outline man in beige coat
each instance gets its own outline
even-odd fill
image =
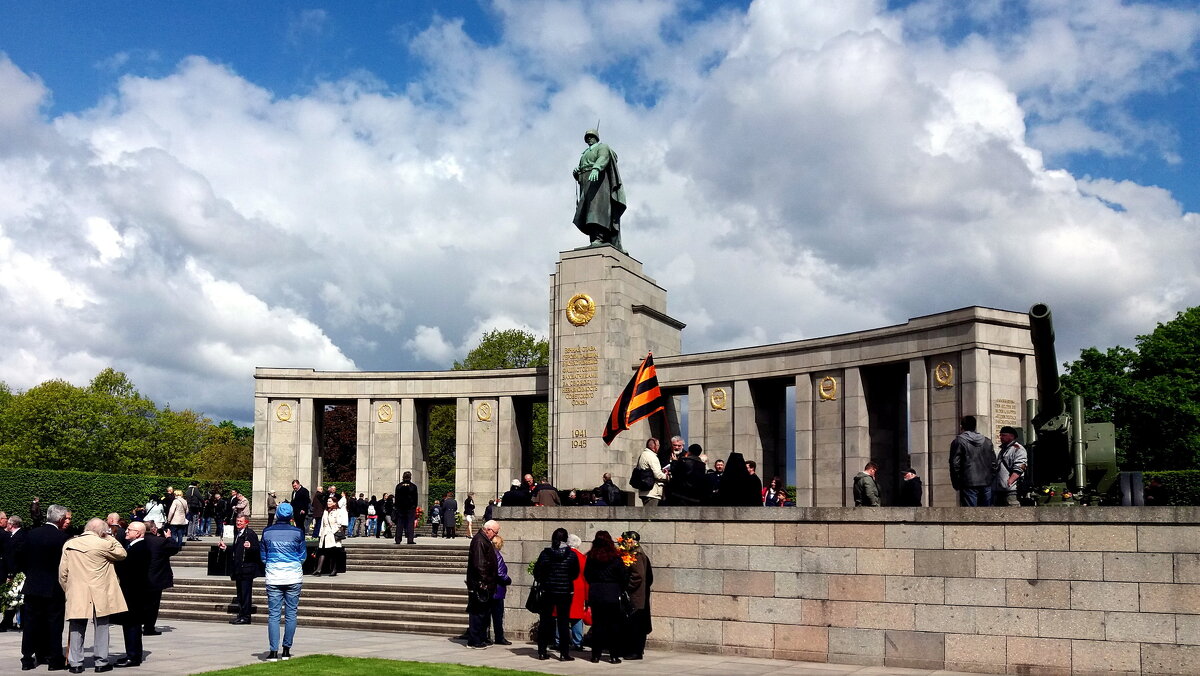
[[[69,626],[68,664],[70,673],[83,673],[83,642],[88,620],[94,620],[95,628],[94,650],[96,671],[101,672],[113,669],[108,660],[109,636],[109,617],[117,613],[126,612],[127,608],[113,564],[127,557],[125,549],[110,533],[107,524],[99,518],[93,518],[87,524],[83,534],[65,542],[59,569],[59,582],[66,594],[66,616]]]

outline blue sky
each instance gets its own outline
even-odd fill
[[[153,398],[247,421],[253,366],[396,370],[444,369],[490,327],[545,331],[546,278],[559,252],[581,243],[570,226],[572,166],[583,130],[601,118],[604,138],[619,152],[630,198],[626,244],[671,295],[669,312],[685,321],[684,348],[691,352],[849,332],[972,304],[1023,310],[1038,300],[1053,304],[1064,359],[1083,346],[1123,344],[1200,300],[1198,213],[1200,11],[1193,2],[874,0],[717,2],[681,0],[482,0],[471,2],[244,3],[5,3],[0,15],[0,179],[9,194],[0,208],[0,317],[0,379],[20,389],[55,376],[82,383],[106,365],[122,368]]]

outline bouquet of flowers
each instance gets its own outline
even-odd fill
[[[634,538],[621,536],[615,539],[615,544],[621,556],[623,563],[628,567],[633,566],[636,560],[638,551],[640,550],[640,542]]]
[[[0,612],[6,612],[20,606],[23,602],[23,587],[25,579],[25,573],[17,573],[12,580],[12,581],[0,587]]]
[[[424,511],[422,507],[418,506],[416,509],[416,520],[415,527],[419,527],[424,525]]]

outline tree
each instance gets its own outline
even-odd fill
[[[61,380],[46,381],[22,393],[13,394],[6,386],[0,389],[0,465],[44,469],[92,471],[115,473],[177,475],[193,466],[193,458],[204,447],[207,431],[213,426],[208,418],[190,410],[159,409],[154,402],[140,394],[124,373],[107,367],[96,375],[86,388],[82,388]]]
[[[1084,350],[1079,359],[1068,364],[1063,386],[1067,391],[1084,397],[1086,419],[1091,420],[1111,420],[1117,428],[1118,460],[1123,469],[1163,470],[1195,468],[1200,461],[1200,309],[1199,305],[1179,313],[1175,319],[1158,325],[1152,333],[1138,336],[1136,350],[1117,346],[1102,352],[1094,348]]]
[[[253,428],[236,426],[232,421],[226,420],[216,426],[212,426],[207,430],[204,447],[193,457],[191,467],[192,475],[200,479],[211,480],[252,479],[253,461]]]
[[[549,365],[549,342],[527,331],[517,329],[497,330],[486,332],[476,347],[470,351],[463,361],[454,363],[454,370],[507,369]]]

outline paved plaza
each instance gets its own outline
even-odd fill
[[[775,676],[951,675],[959,672],[900,669],[895,667],[867,667],[648,650],[643,661],[626,661],[620,665],[592,664],[585,657],[569,663],[535,660],[536,645],[516,641],[513,646],[493,646],[483,650],[468,650],[460,640],[420,635],[299,627],[293,651],[296,656],[319,654],[452,663],[534,671],[550,674],[585,674],[604,673],[625,676],[663,676],[667,674],[706,676],[756,676],[768,674]],[[133,676],[152,674],[192,674],[261,662],[267,651],[266,627],[261,623],[237,627],[226,624],[159,620],[160,637],[145,637],[146,661],[140,668],[124,670]],[[0,673],[19,673],[20,632],[0,633]],[[340,610],[330,609],[330,625],[335,626],[338,613],[354,613],[352,599]],[[120,657],[122,646],[119,631],[113,633],[112,655]],[[91,673],[92,658],[89,646],[85,663]],[[40,667],[29,674],[42,673],[46,667]],[[90,626],[86,643],[91,641]]]

